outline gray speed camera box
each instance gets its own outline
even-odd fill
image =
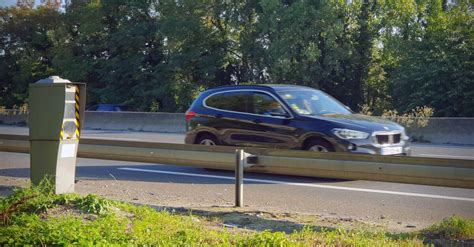
[[[56,194],[74,192],[75,170],[77,153],[81,130],[84,120],[84,115],[86,92],[85,83],[77,83],[66,80],[56,76],[52,76],[30,85],[29,90],[30,99],[29,103],[30,107],[29,120],[30,154],[30,175],[32,183],[38,185],[46,176],[54,181]]]

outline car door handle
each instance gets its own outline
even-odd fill
[[[259,119],[254,119],[253,122],[257,124],[261,123],[262,121]]]
[[[222,118],[222,114],[216,114],[215,117],[218,118]]]

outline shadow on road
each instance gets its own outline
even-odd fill
[[[0,197],[5,197],[11,195],[14,191],[16,189],[20,188],[20,187],[8,185],[0,185]]]

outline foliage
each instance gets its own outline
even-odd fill
[[[158,212],[151,208],[143,206],[135,206],[130,204],[109,200],[92,195],[83,197],[75,194],[61,195],[56,195],[43,186],[17,190],[11,195],[0,200],[0,212],[4,212],[17,202],[21,201],[21,206],[16,208],[9,216],[10,221],[0,226],[0,245],[7,245],[11,244],[20,245],[141,245],[190,246],[207,246],[211,245],[230,246],[303,246],[326,245],[349,246],[422,246],[421,240],[414,236],[406,238],[400,238],[386,234],[382,231],[373,232],[365,230],[346,231],[342,229],[332,230],[314,231],[310,226],[301,231],[288,234],[281,232],[270,232],[230,231],[220,226],[216,226],[216,222],[193,216],[186,216],[178,215],[165,211]],[[209,223],[213,227],[206,227]],[[102,211],[98,208],[107,209]]]
[[[88,104],[105,103],[126,104],[134,110],[184,112],[196,96],[205,89],[223,85],[240,84],[248,82],[263,83],[283,83],[304,85],[324,90],[355,110],[366,104],[378,116],[386,110],[395,109],[402,115],[417,107],[427,106],[436,109],[435,116],[474,116],[474,58],[474,7],[471,0],[458,0],[453,6],[442,0],[364,1],[274,0],[216,1],[205,0],[187,1],[131,1],[125,0],[103,1],[72,1],[64,11],[44,6],[34,9],[23,7],[0,8],[0,105],[9,108],[27,103],[27,84],[53,74],[75,81],[87,82]]]
[[[453,216],[443,220],[439,223],[432,226],[423,231],[423,235],[424,234],[432,238],[437,238],[458,239],[474,239],[474,219],[464,219],[458,216]]]
[[[61,20],[61,14],[54,10],[42,7],[35,10],[27,8],[0,8],[0,104],[12,108],[15,106],[20,106],[26,102],[28,83],[34,82],[56,72],[52,64],[52,60],[54,56],[51,49],[53,45],[50,38],[51,31],[56,29]]]
[[[107,214],[110,210],[113,204],[109,201],[95,195],[90,194],[82,198],[79,198],[76,202],[77,206],[82,210],[88,213],[99,214],[97,215]]]
[[[409,127],[415,124],[415,126],[422,128],[428,126],[430,118],[434,115],[434,109],[426,106],[421,107],[417,107],[406,113],[401,114],[396,110],[384,110],[380,117],[399,123],[406,127]],[[365,104],[361,106],[360,113],[371,116],[374,115],[372,109],[369,105]]]
[[[429,107],[424,106],[422,107],[418,107],[414,109],[407,113],[399,114],[397,110],[388,110],[383,112],[382,117],[399,123],[406,127],[410,127],[413,123],[418,127],[422,128],[428,126],[429,120],[435,110]]]
[[[474,66],[474,15],[472,1],[457,1],[455,6],[443,6],[443,2],[439,0],[428,1],[424,0],[418,5],[412,4],[417,9],[407,15],[406,28],[402,29],[399,34],[391,34],[395,51],[399,54],[399,65],[393,70],[393,97],[397,99],[393,104],[402,111],[424,105],[437,109],[436,116],[473,116],[474,110],[474,76],[473,72]]]

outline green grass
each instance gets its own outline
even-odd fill
[[[452,216],[452,217],[445,219],[441,222],[430,227],[421,232],[431,238],[457,239],[474,239],[474,219],[464,219],[460,217],[456,216]]]
[[[5,198],[0,198],[0,246],[11,245],[131,245],[188,246],[314,246],[318,245],[335,246],[423,246],[423,240],[415,235],[394,235],[381,231],[372,231],[361,229],[353,231],[347,231],[342,229],[314,231],[311,227],[307,227],[300,231],[289,234],[281,232],[256,232],[225,229],[222,225],[210,220],[190,215],[178,215],[165,211],[158,211],[146,206],[136,206],[131,204],[109,200],[94,195],[82,196],[72,194],[66,195],[55,195],[48,189],[49,185],[16,190],[13,194]],[[469,231],[453,234],[458,223],[440,223],[439,232],[450,232],[445,236],[463,236],[467,234],[472,234],[472,221],[466,226],[460,227]]]

